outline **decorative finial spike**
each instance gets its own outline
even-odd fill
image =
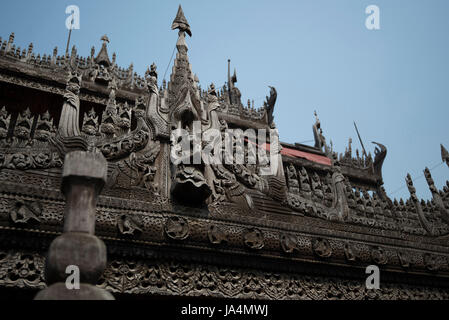
[[[181,33],[182,32],[186,32],[191,38],[192,36],[192,34],[189,23],[188,22],[184,15],[181,4],[179,6],[178,11],[176,17],[173,22],[172,26],[172,30],[179,29]]]
[[[106,42],[109,43],[110,41],[108,37],[106,36],[108,35],[103,35],[101,39],[102,41],[106,43]]]
[[[441,144],[441,150],[442,160],[444,163],[445,161],[448,166],[449,166],[449,153],[445,147]]]

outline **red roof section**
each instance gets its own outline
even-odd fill
[[[281,154],[287,156],[298,158],[302,158],[313,162],[329,166],[333,165],[332,164],[331,160],[327,157],[297,150],[289,148],[283,147],[282,146]],[[265,150],[270,151],[270,144],[265,144],[262,146]]]
[[[296,158],[302,158],[310,161],[324,165],[331,166],[332,164],[331,159],[328,158],[328,157],[315,154],[297,150],[285,147],[282,147],[281,154],[282,155],[288,156]],[[264,143],[262,146],[262,148],[268,151],[270,151],[270,144]],[[245,139],[246,141],[256,145],[259,147],[257,144],[247,139]]]

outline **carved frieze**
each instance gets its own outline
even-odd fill
[[[135,295],[153,295],[158,294],[180,296],[202,296],[222,298],[241,299],[254,298],[272,300],[310,300],[314,299],[347,300],[372,299],[393,300],[419,300],[423,299],[440,300],[449,300],[449,291],[442,288],[437,288],[385,283],[380,290],[367,290],[364,281],[350,281],[339,278],[325,277],[313,277],[302,275],[298,273],[282,273],[278,274],[255,270],[239,268],[226,268],[212,265],[184,264],[150,260],[111,260],[98,284],[98,286],[114,293],[125,293]],[[13,286],[30,289],[45,289],[44,276],[44,256],[34,253],[0,251],[0,287],[8,287]],[[242,283],[248,284],[243,287]]]
[[[4,168],[21,170],[38,169],[43,169],[58,168],[62,167],[62,161],[59,154],[60,153],[48,151],[37,152],[29,151],[24,152],[8,153],[4,154],[0,154],[0,169]]]

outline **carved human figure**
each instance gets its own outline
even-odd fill
[[[328,173],[325,178],[325,182],[323,185],[323,190],[325,201],[325,205],[329,207],[331,206],[333,202],[334,196],[332,188],[332,178],[329,173]]]
[[[335,167],[335,172],[333,173],[332,180],[334,192],[335,198],[334,196],[334,201],[332,206],[334,210],[331,214],[331,218],[337,219],[341,221],[347,220],[349,213],[349,209],[347,201],[346,192],[345,178],[341,171],[339,164],[337,163]]]
[[[372,218],[374,217],[374,209],[372,199],[370,195],[367,190],[364,189],[363,192],[363,197],[365,201],[365,209],[367,216],[367,217]]]
[[[299,181],[298,183],[296,168],[291,164],[287,167],[288,187],[289,193],[295,194],[299,194]]]
[[[355,195],[357,207],[358,212],[363,216],[365,216],[365,207],[363,198],[360,195],[360,191],[358,188],[355,192]]]
[[[316,198],[318,198],[318,200],[322,200],[324,196],[322,189],[322,185],[319,177],[317,173],[315,172],[312,176],[312,182],[311,180],[312,188],[312,189]]]
[[[149,93],[149,106],[146,112],[147,112],[147,118],[151,118],[151,113],[153,112],[157,112],[158,110],[159,95],[158,82],[158,77],[157,68],[155,64],[153,63],[150,68],[150,70],[147,70],[146,75],[146,81],[147,89]]]
[[[60,136],[64,138],[71,137],[80,136],[79,121],[79,116],[80,102],[79,95],[81,83],[81,76],[72,73],[69,78],[64,96],[64,102],[60,120],[59,125],[59,132]]]
[[[0,140],[5,139],[7,138],[11,115],[7,112],[6,107],[2,107],[4,108],[0,109]]]
[[[311,191],[311,189],[308,175],[307,171],[303,166],[300,171],[300,176],[301,190],[307,194],[305,195],[309,195]]]
[[[346,184],[346,191],[348,203],[348,206],[352,209],[356,209],[356,201],[354,191],[350,183],[348,181]]]

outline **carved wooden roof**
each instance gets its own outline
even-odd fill
[[[365,265],[376,264],[381,266],[391,281],[396,277],[411,286],[417,285],[434,286],[436,278],[440,286],[447,288],[449,272],[449,218],[449,182],[442,190],[436,189],[429,171],[426,177],[433,196],[431,202],[418,199],[411,180],[407,180],[411,199],[390,199],[383,188],[382,167],[388,150],[380,143],[374,156],[353,155],[351,142],[344,153],[338,154],[326,142],[318,119],[313,128],[319,147],[283,143],[277,175],[263,177],[251,166],[240,166],[182,167],[170,162],[171,147],[170,136],[188,114],[208,126],[215,125],[205,111],[216,112],[220,125],[240,129],[270,129],[274,127],[273,114],[277,93],[273,87],[264,105],[256,110],[251,104],[244,106],[240,100],[241,94],[234,82],[218,89],[201,90],[188,59],[186,34],[191,32],[181,8],[173,26],[179,30],[178,52],[169,83],[160,83],[155,66],[144,76],[137,75],[131,66],[124,70],[108,57],[106,37],[99,55],[83,58],[78,55],[75,48],[66,56],[35,54],[31,45],[26,51],[15,47],[13,34],[7,41],[0,40],[0,160],[0,259],[3,250],[10,266],[31,251],[39,278],[42,272],[42,256],[51,239],[61,232],[65,202],[59,188],[64,156],[73,150],[100,151],[108,161],[108,180],[97,205],[97,235],[107,242],[111,262],[104,276],[104,287],[129,293],[133,282],[127,278],[128,286],[118,285],[117,271],[120,267],[135,268],[135,285],[144,293],[143,281],[150,281],[143,272],[161,268],[167,292],[183,295],[207,295],[209,289],[178,288],[169,262],[156,266],[147,261],[157,257],[165,261],[181,260],[187,265],[182,276],[189,277],[204,266],[222,289],[210,293],[224,297],[250,297],[242,292],[229,292],[229,283],[221,278],[224,268],[255,271],[260,282],[266,272],[281,272],[287,283],[299,269],[316,277],[340,275],[345,278],[363,278]],[[21,285],[7,277],[0,266],[0,285]],[[41,288],[42,280],[23,282],[26,286]],[[66,126],[79,126],[79,135],[72,135]],[[268,289],[259,297],[280,298]],[[184,203],[191,198],[199,202],[193,207]],[[442,146],[443,161],[448,161],[447,152]],[[69,75],[82,81],[66,82]],[[125,257],[136,264],[122,263]],[[447,297],[447,289],[442,289],[441,296]],[[276,283],[269,283],[268,288],[276,288]],[[248,277],[249,271],[239,271]]]

